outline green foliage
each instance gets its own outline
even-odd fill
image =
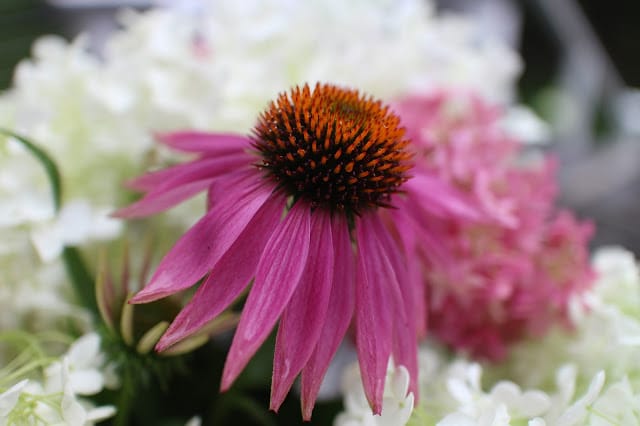
[[[20,143],[31,152],[36,159],[41,163],[49,180],[51,188],[54,207],[56,212],[60,210],[62,199],[62,187],[61,176],[57,166],[48,153],[43,149],[39,147],[33,142],[27,138],[11,131],[6,129],[0,128],[0,134],[14,139]]]

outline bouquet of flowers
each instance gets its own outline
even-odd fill
[[[621,248],[587,249],[594,226],[557,207],[556,159],[524,144],[544,138],[548,130],[532,113],[513,103],[514,82],[522,66],[515,52],[479,31],[466,16],[438,14],[430,1],[323,1],[254,0],[243,2],[204,2],[183,10],[122,11],[120,30],[111,35],[100,55],[90,52],[82,35],[70,43],[48,36],[35,43],[32,57],[17,66],[13,87],[0,95],[0,272],[0,424],[137,425],[291,424],[380,425],[640,425],[640,325],[639,274],[633,254]]]

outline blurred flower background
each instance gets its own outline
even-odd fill
[[[389,362],[382,417],[373,416],[363,392],[353,348],[345,342],[330,369],[311,423],[345,425],[640,424],[640,292],[636,258],[640,252],[640,124],[640,63],[635,52],[640,4],[631,0],[609,4],[594,0],[508,0],[296,1],[2,0],[0,7],[0,169],[0,424],[219,424],[296,424],[301,421],[296,390],[288,397],[277,415],[267,410],[274,338],[261,349],[230,392],[218,394],[222,365],[241,306],[237,304],[184,341],[159,356],[152,349],[191,294],[179,294],[147,306],[128,306],[126,299],[142,287],[163,253],[202,213],[206,201],[200,196],[155,218],[127,223],[109,217],[114,209],[136,200],[124,182],[146,171],[177,163],[183,157],[154,142],[154,133],[187,128],[247,134],[268,101],[292,85],[319,80],[356,87],[393,105],[413,141],[417,165],[464,195],[469,203],[497,219],[490,224],[461,223],[449,217],[438,219],[436,238],[401,242],[422,260],[417,274],[424,277],[429,306],[422,330],[430,337],[419,349],[419,397],[410,393],[407,369]],[[42,147],[54,161],[61,176],[45,169],[29,143]]]
[[[640,12],[640,7],[634,1],[620,1],[614,7],[595,0],[569,0],[565,1],[527,0],[514,1],[496,0],[441,0],[434,3],[439,10],[464,13],[487,33],[499,38],[518,51],[523,64],[503,64],[501,68],[515,73],[512,77],[516,87],[494,87],[498,78],[483,81],[483,73],[474,73],[477,79],[487,85],[486,93],[493,97],[513,96],[526,104],[552,126],[553,150],[559,152],[563,165],[560,171],[563,202],[594,220],[599,230],[593,243],[618,243],[630,248],[640,247],[640,232],[633,224],[639,208],[634,197],[638,179],[636,153],[638,94],[634,88],[640,86],[640,62],[635,58],[633,41],[637,38],[636,22]],[[118,10],[125,6],[142,10],[161,4],[170,4],[186,13],[196,14],[198,1],[106,0],[101,1],[61,0],[4,0],[0,6],[0,88],[9,88],[14,74],[14,68],[18,61],[32,54],[32,42],[43,34],[59,34],[69,39],[81,33],[86,34],[88,47],[95,52],[104,51],[106,39],[118,26]],[[117,91],[110,96],[117,102]],[[249,12],[243,19],[251,19]]]

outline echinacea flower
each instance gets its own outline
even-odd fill
[[[313,90],[307,85],[282,94],[261,115],[251,137],[190,132],[161,135],[162,142],[178,150],[200,154],[196,160],[142,176],[130,185],[147,192],[143,199],[117,213],[121,216],[144,216],[169,207],[206,188],[209,195],[209,210],[176,244],[164,258],[147,286],[132,299],[133,303],[150,302],[187,288],[204,279],[190,303],[181,311],[157,345],[160,352],[193,333],[224,310],[253,279],[222,375],[222,390],[229,388],[279,320],[272,381],[271,408],[277,411],[297,375],[301,375],[303,418],[309,419],[323,377],[338,346],[352,322],[365,392],[374,413],[381,412],[385,377],[390,356],[410,372],[413,394],[417,372],[415,318],[424,318],[424,302],[416,293],[419,289],[407,276],[401,248],[383,223],[383,214],[401,191],[406,198],[414,197],[414,186],[409,185],[410,155],[398,117],[381,103],[354,90],[318,83]],[[459,209],[466,204],[444,186],[431,185],[436,212]],[[428,199],[415,207],[427,215],[431,207]],[[463,212],[471,217],[475,211]]]

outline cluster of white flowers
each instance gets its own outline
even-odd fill
[[[22,380],[6,389],[3,382],[5,377],[11,377],[15,372],[9,370],[0,375],[0,390],[5,389],[0,395],[0,425],[19,424],[35,424],[81,426],[92,425],[115,414],[115,408],[111,406],[96,407],[81,397],[98,394],[106,386],[117,386],[117,381],[105,366],[103,356],[100,352],[100,339],[96,333],[89,333],[73,343],[66,354],[46,367],[42,380],[31,378]]]
[[[480,426],[527,425],[531,426],[640,425],[640,273],[633,254],[621,248],[604,248],[595,253],[593,263],[599,277],[591,292],[576,300],[575,313],[576,329],[570,332],[558,330],[539,340],[524,342],[514,349],[508,362],[497,365],[482,365],[459,358],[450,359],[433,347],[425,346],[420,351],[420,401],[409,420],[404,416],[384,417],[385,410],[392,410],[407,397],[406,392],[395,394],[395,399],[385,399],[382,416],[373,423],[361,414],[365,409],[351,401],[360,401],[365,395],[353,384],[359,382],[359,376],[349,372],[345,375],[345,412],[339,418],[338,425],[397,425]],[[391,384],[399,371],[390,368],[387,379]]]

